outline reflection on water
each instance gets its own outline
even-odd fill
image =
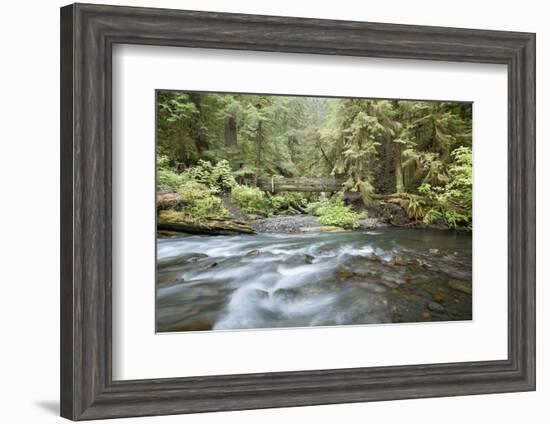
[[[228,236],[188,236],[157,239],[157,330],[161,332],[174,331],[317,326],[471,319],[471,236],[447,231],[382,228],[373,231],[328,233],[303,235],[271,234]]]

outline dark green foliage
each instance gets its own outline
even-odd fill
[[[335,205],[324,209],[322,213],[319,217],[319,222],[324,225],[336,226],[341,227],[347,229],[352,229],[358,226],[357,222],[358,218],[357,214],[355,212],[351,211],[349,207],[339,205]]]
[[[352,229],[357,227],[357,222],[359,218],[358,214],[354,212],[347,206],[345,206],[341,198],[337,196],[330,199],[323,197],[319,201],[311,203],[307,206],[308,213],[319,217],[319,221],[321,224],[341,227],[347,229]]]
[[[312,195],[284,193],[269,195],[253,188],[259,177],[344,177],[346,182],[343,189],[358,193],[367,209],[373,205],[377,194],[403,193],[411,195],[407,210],[410,218],[429,223],[442,222],[452,228],[462,227],[471,228],[471,183],[472,106],[464,103],[393,100],[352,99],[160,91],[157,95],[158,190],[179,190],[187,184],[198,183],[213,196],[231,192],[235,202],[251,213],[273,214],[302,212],[316,197]]]
[[[227,163],[221,162],[215,165],[201,161],[197,166],[180,173],[169,167],[166,156],[159,156],[157,160],[157,190],[160,192],[164,191],[177,192],[180,198],[180,203],[184,205],[178,216],[183,217],[188,221],[202,221],[207,218],[215,218],[227,216],[228,212],[223,205],[220,199],[217,195],[231,184],[236,184],[231,174],[227,172]],[[161,211],[165,216],[169,211]]]
[[[454,150],[451,154],[455,161],[449,169],[449,181],[443,186],[432,186],[426,183],[419,187],[419,191],[430,199],[434,205],[428,211],[424,217],[425,223],[430,223],[442,219],[450,228],[465,227],[472,230],[472,153],[470,148],[466,147],[461,147]]]
[[[305,196],[304,194],[295,192],[291,193],[283,193],[272,196],[267,195],[266,193],[255,187],[236,184],[231,193],[234,201],[240,208],[249,213],[257,213],[268,216],[268,215],[301,213],[304,209],[308,202],[308,198],[312,198],[314,196]]]
[[[189,179],[196,181],[207,186],[212,190],[219,192],[229,192],[237,184],[228,162],[226,160],[222,160],[213,165],[210,161],[199,160],[196,166],[192,167],[185,172]]]
[[[238,206],[246,212],[255,213],[261,213],[267,215],[271,212],[271,205],[269,200],[263,191],[255,187],[250,187],[242,185],[238,185],[233,188],[231,195],[233,199]]]

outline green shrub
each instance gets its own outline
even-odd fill
[[[363,203],[366,207],[370,207],[374,205],[374,201],[372,197],[375,192],[375,190],[371,183],[367,180],[357,182],[357,189],[361,196]]]
[[[207,218],[214,218],[221,217],[229,215],[229,213],[224,207],[220,199],[211,195],[196,199],[186,210],[189,214],[192,219],[197,220],[201,220]]]
[[[177,191],[180,196],[185,204],[190,204],[199,199],[214,195],[214,191],[203,184],[191,180],[189,181],[185,181],[181,183]]]
[[[254,213],[261,213],[267,215],[271,213],[271,206],[270,201],[263,191],[255,187],[250,187],[243,185],[235,185],[231,192],[234,201],[239,207],[247,212]]]
[[[187,181],[180,185],[178,192],[182,199],[182,203],[185,205],[183,211],[189,220],[200,221],[209,218],[228,216],[229,212],[224,207],[221,200],[214,195],[216,191],[209,188],[205,185],[191,180],[192,181]]]
[[[223,192],[230,191],[236,184],[235,178],[233,177],[229,163],[225,159],[214,164],[200,159],[197,165],[179,173],[169,167],[169,161],[167,157],[161,154],[157,158],[157,186],[158,190],[167,190],[180,191],[186,183],[199,183],[205,186],[213,192]]]
[[[285,193],[276,194],[270,198],[271,208],[273,213],[283,213],[287,211],[297,211],[302,212],[305,208],[307,204],[308,200],[306,196],[302,193],[298,192],[283,192]]]
[[[237,184],[233,175],[228,161],[224,160],[217,162],[214,166],[210,161],[199,160],[197,165],[185,171],[187,178],[201,183],[216,191],[229,191]]]
[[[349,207],[338,205],[331,205],[323,208],[318,220],[321,224],[341,227],[347,229],[352,229],[358,226],[357,219],[358,221],[358,216],[355,212],[351,211]]]
[[[199,222],[207,220],[210,218],[221,218],[229,215],[229,212],[225,208],[219,198],[213,195],[209,194],[207,190],[201,190],[203,191],[181,192],[183,207],[179,210],[165,210],[159,212],[159,220],[175,222],[187,221],[188,222]]]
[[[323,211],[327,208],[334,205],[339,205],[343,206],[343,202],[339,201],[331,201],[329,198],[321,197],[317,202],[309,203],[306,207],[306,211],[310,214],[317,216],[322,215]]]
[[[336,196],[330,199],[322,197],[316,202],[311,203],[306,206],[306,211],[311,214],[319,217],[318,221],[324,225],[336,226],[347,229],[352,229],[358,226],[359,215],[346,206],[340,196]],[[367,213],[364,213],[363,216]]]
[[[426,213],[425,201],[420,198],[409,195],[407,203],[407,213],[409,218],[418,221],[423,219]]]
[[[157,190],[162,191],[176,191],[179,189],[180,185],[184,183],[185,179],[182,175],[175,172],[167,168],[158,168],[157,173]]]
[[[157,168],[168,168],[169,166],[170,161],[169,157],[165,154],[158,153],[157,158]]]
[[[433,186],[429,184],[422,184],[419,188],[419,192],[427,197],[433,205],[424,215],[423,221],[428,224],[443,220],[449,228],[461,228],[472,229],[472,153],[470,148],[466,147],[460,147],[451,152],[455,162],[449,169],[449,182],[443,186]]]

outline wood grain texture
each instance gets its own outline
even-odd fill
[[[323,404],[535,390],[535,34],[293,18],[76,4],[61,9],[61,412],[64,417],[75,420]],[[125,381],[112,381],[111,374],[111,194],[111,58],[113,43],[119,43],[360,56],[507,64],[509,73],[509,191],[509,251],[508,264],[509,306],[509,356],[507,360],[493,361],[364,368]]]
[[[259,178],[257,184],[258,187],[262,190],[274,193],[285,192],[336,192],[342,189],[343,185],[346,181],[346,178],[329,178],[325,177],[317,178],[310,177],[306,178],[293,178],[276,177],[272,178]]]

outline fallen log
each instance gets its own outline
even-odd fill
[[[157,230],[166,231],[173,231],[191,234],[206,235],[224,235],[247,234],[255,234],[255,229],[246,223],[238,221],[219,219],[210,219],[200,222],[183,221],[173,222],[159,220],[157,223]]]
[[[156,201],[157,211],[173,209],[177,209],[183,206],[184,204],[182,197],[178,193],[174,192],[166,192],[162,193],[158,193],[156,196]]]
[[[341,178],[328,177],[316,178],[290,178],[274,177],[272,178],[260,178],[257,183],[258,188],[271,193],[288,192],[335,192],[341,190],[345,179]]]
[[[392,193],[390,194],[372,194],[370,197],[377,200],[385,200],[389,201],[397,199],[403,199],[408,200],[412,198],[413,199],[424,199],[424,197],[416,194],[408,193]]]

